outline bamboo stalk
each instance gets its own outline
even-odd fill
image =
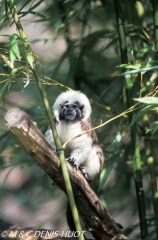
[[[131,133],[132,151],[134,167],[134,178],[136,190],[138,207],[139,217],[140,221],[141,235],[142,239],[147,239],[148,234],[147,227],[146,216],[146,212],[144,194],[142,177],[140,153],[138,135],[136,125],[137,124],[133,124],[131,128]],[[121,4],[122,0],[114,0],[118,30],[121,59],[121,63],[124,64],[128,64],[128,60],[126,44],[126,40],[124,26],[122,9]],[[133,105],[132,94],[132,86],[131,75],[126,75],[125,78],[126,95],[127,101],[127,106],[128,108]],[[131,122],[134,115],[134,113],[130,113],[129,116],[129,122]]]
[[[155,46],[156,60],[158,60],[158,1],[156,0],[151,1],[153,2],[153,12],[154,24],[154,28],[155,42]]]
[[[35,59],[32,51],[30,46],[26,45],[25,44],[26,51],[28,51],[32,58],[33,65],[32,67],[30,63],[30,66],[36,80],[39,89],[41,94],[42,98],[48,117],[53,136],[54,138],[57,151],[60,161],[66,189],[68,200],[70,204],[75,225],[77,231],[81,231],[79,232],[82,233],[82,229],[80,221],[78,212],[74,198],[71,184],[70,179],[68,172],[67,167],[65,160],[64,151],[60,142],[60,140],[58,136],[56,128],[51,109],[49,103],[47,99],[46,93],[43,87],[39,73],[37,68]],[[7,4],[9,8],[15,23],[20,35],[24,40],[28,42],[27,37],[24,31],[16,11],[13,4],[12,4],[11,0],[6,0]],[[83,240],[84,239],[80,234],[78,238],[79,240]]]
[[[149,138],[148,140],[148,137],[146,141],[148,146],[146,149],[147,162],[150,176],[151,178],[151,188],[152,194],[153,206],[155,217],[156,223],[158,223],[158,193],[156,177],[155,173],[154,160],[153,155],[150,149],[151,149],[151,144]],[[156,0],[154,0],[152,1],[153,5],[153,16],[154,26],[155,44],[155,57],[158,62],[158,1]],[[157,239],[158,237],[158,225],[156,225],[156,229]],[[149,119],[145,118],[147,122],[149,121],[147,120]]]

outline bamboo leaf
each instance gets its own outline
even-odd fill
[[[123,75],[133,74],[140,73],[140,72],[144,73],[148,71],[158,70],[156,69],[158,69],[158,65],[154,66],[148,67],[137,69],[139,70],[133,70],[119,74],[119,76],[125,76]]]
[[[11,83],[12,79],[12,77],[9,78],[9,79],[4,85],[1,89],[0,92],[0,102],[1,102],[7,90],[7,89]]]
[[[30,8],[29,10],[31,10],[31,11],[38,7],[43,1],[44,0],[41,0],[39,1]]]
[[[16,34],[12,34],[9,38],[10,42],[10,59],[13,64],[14,64],[14,61],[18,58],[19,61],[20,59],[20,53],[17,41],[18,36]]]
[[[132,122],[130,123],[130,127],[131,126],[142,116],[146,113],[146,109],[144,108],[140,110],[137,114],[133,116]]]
[[[41,13],[33,11],[31,11],[28,13],[39,17],[45,20],[46,20],[46,17]]]
[[[16,57],[13,51],[12,50],[11,48],[10,50],[10,60],[13,65],[14,63],[14,62],[16,58]]]
[[[152,127],[147,130],[146,133],[149,133],[147,132],[153,131],[154,132],[158,130],[158,121],[157,121],[155,122],[154,122]]]
[[[115,162],[116,162],[116,158],[115,160],[116,155],[114,154],[111,159],[108,160],[106,164],[106,166],[102,171],[100,175],[99,186],[99,191],[103,185],[106,181],[113,167]]]
[[[134,100],[142,103],[149,104],[154,105],[152,104],[157,105],[158,105],[158,97],[145,97],[141,98],[134,98]]]
[[[26,55],[28,61],[31,67],[32,69],[33,67],[34,58],[31,52],[29,50]]]
[[[23,4],[20,4],[18,10],[18,15],[20,13],[21,15],[21,12],[20,11],[26,7],[30,2],[30,0],[25,0],[27,1],[23,1]]]
[[[129,64],[122,64],[118,66],[117,67],[117,68],[121,68],[132,69],[140,69],[138,66]]]
[[[132,120],[130,124],[131,127],[140,117],[142,117],[147,111],[148,110],[157,110],[158,108],[157,106],[154,106],[157,104],[153,105],[155,104],[150,104],[146,106],[141,109],[138,113],[134,115]]]
[[[12,132],[8,132],[4,133],[1,137],[0,135],[0,154],[4,151],[13,140],[14,139],[12,134],[10,133]]]

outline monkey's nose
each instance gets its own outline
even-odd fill
[[[67,109],[66,113],[69,114],[73,114],[73,109]]]

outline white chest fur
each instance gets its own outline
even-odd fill
[[[74,123],[70,122],[71,123],[63,121],[62,121],[58,123],[57,127],[57,131],[62,144],[82,133],[83,131],[81,127],[81,123],[79,121]],[[78,147],[79,144],[81,146],[85,144],[91,145],[92,143],[92,139],[86,134],[83,135],[73,140],[67,145],[67,149],[68,148],[72,149],[70,148]]]

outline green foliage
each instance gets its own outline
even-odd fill
[[[10,43],[10,52],[9,50],[10,56],[10,60],[14,65],[14,61],[17,59],[20,60],[20,55],[19,48],[17,42],[17,38],[19,37],[15,34],[13,34],[9,37]]]
[[[136,98],[135,100],[146,104],[155,105],[153,106],[158,105],[158,98],[156,97],[145,97],[141,98]]]
[[[46,1],[40,0],[14,0],[16,10],[20,18],[26,34],[30,42],[26,41],[18,35],[5,0],[0,2],[0,23],[1,33],[0,54],[0,100],[1,104],[0,113],[2,125],[0,127],[0,150],[1,156],[0,161],[3,172],[8,171],[4,182],[0,185],[3,203],[0,209],[2,218],[7,219],[7,215],[4,210],[8,199],[14,197],[14,201],[29,212],[33,212],[40,215],[39,210],[41,206],[45,206],[49,201],[53,201],[52,210],[54,201],[58,202],[61,191],[53,190],[50,181],[45,174],[40,171],[11,134],[5,126],[3,118],[8,108],[19,107],[28,113],[37,124],[43,133],[47,130],[48,122],[42,100],[35,81],[32,69],[35,61],[49,100],[52,106],[57,95],[68,87],[83,91],[93,101],[92,106],[93,110],[92,119],[94,126],[113,118],[117,116],[126,110],[129,102],[135,101],[134,112],[115,119],[97,130],[99,141],[103,147],[106,161],[98,183],[93,182],[95,190],[112,215],[124,226],[125,232],[132,238],[140,238],[139,227],[138,209],[136,200],[135,187],[133,182],[134,158],[132,151],[134,144],[131,140],[131,129],[135,125],[135,131],[138,135],[138,150],[140,151],[142,174],[144,182],[145,204],[147,214],[149,238],[152,240],[156,239],[156,227],[157,219],[154,195],[155,187],[154,178],[156,181],[158,160],[157,147],[157,131],[158,127],[157,118],[157,72],[158,66],[155,43],[157,34],[154,34],[157,29],[153,19],[153,14],[157,9],[154,1],[130,1],[123,0],[121,4],[125,34],[125,42],[127,53],[127,62],[121,62],[118,31],[114,1],[109,0],[105,1],[63,0]],[[35,226],[49,227],[54,221],[57,230],[62,229],[60,218],[52,216],[48,220],[48,226],[38,220]],[[16,167],[23,170],[23,175],[20,179],[21,185],[12,186],[11,182],[15,181],[10,176]],[[127,93],[126,81],[130,77],[131,98]],[[150,157],[154,159],[152,172],[148,162]],[[64,208],[63,196],[57,210]],[[30,45],[33,50],[33,55],[27,50]],[[16,223],[21,223],[21,218],[17,216]],[[33,220],[33,214],[28,217]]]

